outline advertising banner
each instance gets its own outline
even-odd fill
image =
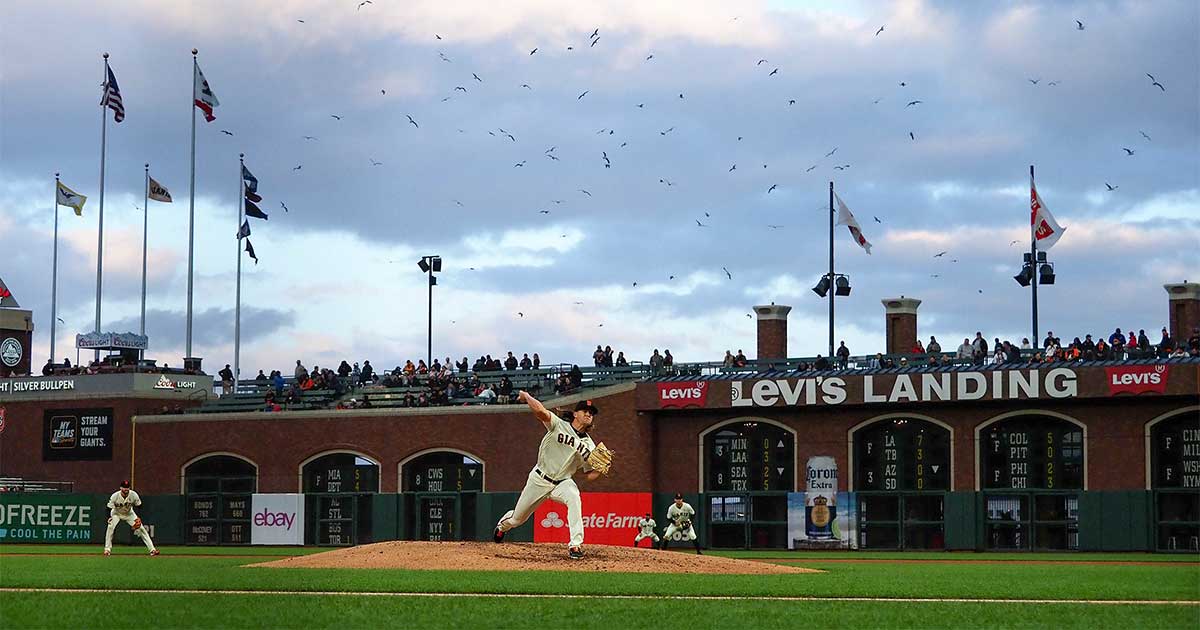
[[[251,545],[302,545],[304,541],[304,494],[252,494],[252,518]]]
[[[658,391],[659,407],[663,409],[674,408],[681,409],[691,407],[703,408],[706,404],[708,389],[708,383],[704,381],[681,382],[658,383]]]
[[[857,507],[854,493],[841,492],[833,493],[824,506],[816,505],[816,497],[826,498],[824,494],[816,494],[804,492],[788,493],[788,549],[857,549]],[[815,530],[822,533],[820,537],[810,537],[809,532]],[[825,507],[828,511],[813,508]]]
[[[107,461],[112,459],[114,414],[112,408],[95,408],[91,409],[50,409],[44,411],[44,424],[42,450],[44,461]]]
[[[96,512],[91,495],[68,494],[14,494],[0,494],[0,544],[11,543],[92,543],[93,521],[98,518],[102,527],[108,513]]]
[[[581,497],[585,544],[629,546],[637,534],[637,522],[652,509],[651,493],[582,493]],[[567,514],[565,505],[548,499],[537,508],[532,518],[534,526],[534,542],[556,542],[566,544],[569,540],[569,530],[566,522]]]
[[[1140,365],[1109,367],[1105,368],[1110,396],[1125,393],[1138,394],[1147,393],[1155,393],[1162,394],[1166,392],[1169,372],[1169,366],[1164,364],[1157,365]]]

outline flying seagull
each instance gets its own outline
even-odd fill
[[[708,225],[702,223],[700,220],[696,219],[695,221],[698,227],[708,227]]]
[[[592,39],[598,37],[598,28],[596,28],[590,36],[589,34],[589,39]]]
[[[795,99],[789,99],[788,104],[790,106],[795,105],[796,101]]]
[[[529,54],[531,56],[537,52],[538,48],[536,47],[532,49]]]
[[[1135,154],[1135,151],[1128,148],[1122,147],[1122,148],[1127,154],[1127,156],[1131,156]]]
[[[463,86],[457,86],[453,89],[456,91],[461,91],[465,93],[467,92],[467,89]]]
[[[222,129],[220,132],[227,135],[231,136],[235,135],[233,133],[227,130]]]
[[[473,71],[472,75],[475,80],[482,83],[482,79],[475,73]]]
[[[441,59],[442,60],[448,63],[452,61],[444,55],[445,54],[439,51],[438,54]]]
[[[777,188],[777,186],[776,184],[772,184],[769,188],[767,192],[768,194],[772,192],[773,190]]]
[[[765,59],[761,59],[755,64],[758,65],[762,65],[762,64],[767,62],[769,60]]]
[[[834,166],[833,168],[840,171],[845,170],[851,166],[847,163],[846,165],[842,165]]]
[[[909,132],[910,138],[911,139],[915,141],[915,136],[913,132]]]
[[[777,229],[785,227],[782,225],[777,225],[769,224],[766,226],[770,229]]]
[[[358,4],[357,10],[361,10],[362,7],[367,4],[373,4],[371,0],[364,0]]]
[[[523,312],[517,312],[517,314],[518,316],[523,318],[524,316]]]
[[[330,116],[340,121],[341,119],[342,121],[342,116],[336,115],[332,115]]]
[[[285,203],[281,201],[280,203],[286,214],[288,211],[288,209]]]
[[[732,280],[732,275],[727,268],[723,267],[722,268],[722,269],[726,274],[729,280]]]
[[[311,136],[309,136],[305,135],[307,136],[302,136],[302,139],[307,140],[317,140],[318,138]]]
[[[1085,26],[1083,22],[1076,20],[1077,28],[1077,30],[1081,31],[1085,30]]]
[[[942,257],[947,253],[949,253],[946,251],[942,251],[932,257],[937,258]]]
[[[776,68],[770,72],[768,76],[773,76],[777,74],[779,70],[779,68]]]
[[[302,165],[298,165],[291,170],[296,171],[298,171],[302,169]]]
[[[381,162],[376,161],[372,158],[369,158],[370,162],[372,166],[379,166],[384,164]]]
[[[590,197],[592,196],[592,193],[584,189],[578,189],[579,191],[585,194]]]
[[[550,210],[539,210],[539,213],[544,214],[549,214],[550,212]]]
[[[835,147],[835,148],[826,154],[825,155],[826,158],[830,157],[834,155],[838,149],[838,147]]]
[[[1151,138],[1143,131],[1139,130],[1139,132],[1147,141],[1151,141]]]
[[[300,19],[295,20],[299,23],[305,23],[305,21],[301,19]]]
[[[596,37],[591,43],[589,47],[594,47],[598,42],[600,38],[598,37]]]
[[[818,165],[813,165],[809,167],[808,167],[805,172],[810,172],[818,167],[816,166]]]
[[[522,167],[525,165],[526,161],[525,162],[524,160],[515,164],[514,163],[514,168],[518,167]]]
[[[419,126],[417,122],[411,117],[411,115],[406,114],[406,117],[408,120],[414,127],[419,128]]]
[[[885,26],[886,25],[882,26],[876,31],[875,35],[876,37],[884,31]]]
[[[907,108],[907,107],[915,105],[920,104],[923,102],[919,100],[915,100],[908,103],[907,103],[905,107]]]
[[[673,131],[674,127],[672,126],[663,131],[660,131],[660,135],[664,136]]]
[[[1042,79],[1035,79],[1029,78],[1031,79],[1026,79],[1032,84],[1037,85],[1040,81]]]
[[[654,55],[652,53],[645,58],[645,61],[649,61],[649,60],[653,59]]]
[[[1106,182],[1105,181],[1105,185],[1107,189],[1107,191],[1114,191],[1118,189],[1120,185],[1116,186],[1113,186]]]
[[[530,85],[528,84],[521,84],[521,87],[528,89],[532,89]]]
[[[733,172],[735,169],[736,171],[736,164],[733,164],[728,170],[728,172]]]
[[[589,91],[587,90],[586,90],[580,94],[577,98],[577,100],[581,100],[583,97],[587,95]]]
[[[877,216],[873,216],[874,221],[881,224],[882,222]]]

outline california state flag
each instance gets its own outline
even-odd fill
[[[1053,246],[1065,232],[1065,228],[1059,225],[1043,202],[1037,192],[1035,184],[1031,176],[1031,227],[1032,235],[1039,249],[1043,251],[1047,250]]]

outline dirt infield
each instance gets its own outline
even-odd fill
[[[775,574],[822,573],[817,570],[712,556],[627,547],[586,546],[584,560],[567,560],[565,546],[558,544],[466,542],[420,542],[392,541],[247,565],[252,567],[295,568],[414,569],[438,570],[553,571],[713,574]]]

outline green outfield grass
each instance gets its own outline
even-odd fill
[[[577,628],[638,628],[680,623],[689,628],[792,627],[817,624],[844,627],[1115,627],[1200,628],[1200,606],[936,602],[677,600],[670,596],[756,596],[1096,600],[1200,601],[1200,558],[1176,556],[1052,554],[1053,558],[1021,554],[920,554],[935,559],[1014,560],[1010,564],[829,562],[828,553],[768,554],[773,557],[806,558],[805,566],[825,570],[819,574],[756,576],[475,572],[248,568],[244,565],[282,555],[319,552],[324,549],[164,547],[162,556],[150,558],[138,547],[119,547],[106,559],[92,546],[0,546],[0,587],[163,590],[246,590],[262,594],[131,593],[0,593],[0,627],[112,627],[129,621],[109,613],[115,598],[158,628],[175,627],[528,627],[548,623],[566,623]],[[500,593],[546,595],[519,599],[274,594],[270,591],[370,593]],[[553,595],[653,595],[651,599],[554,599]],[[1022,564],[1021,559],[1078,561],[1105,558],[1107,564]],[[887,559],[916,559],[916,554],[875,554]],[[835,554],[835,559],[861,557],[857,554]],[[1152,560],[1152,565],[1119,564]]]

